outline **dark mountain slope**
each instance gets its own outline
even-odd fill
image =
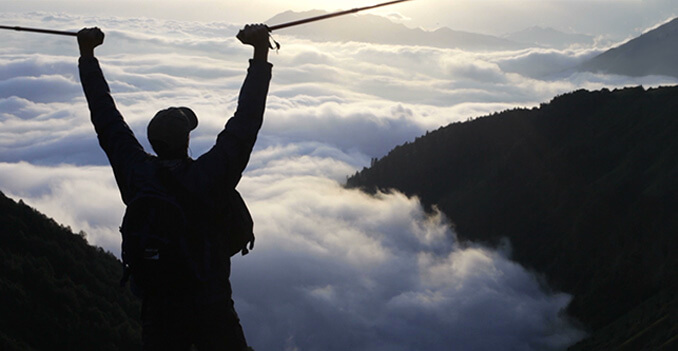
[[[618,74],[630,76],[663,75],[678,77],[678,17],[670,22],[646,33],[618,47],[609,50],[580,65],[580,70]]]
[[[75,234],[22,203],[16,203],[0,192],[0,350],[131,350],[140,349],[140,326],[137,321],[140,307],[136,299],[124,288],[120,288],[121,264],[115,257],[99,248],[89,246],[83,237]]]
[[[514,259],[526,266],[545,274],[553,288],[575,294],[568,311],[595,331],[604,329],[668,288],[675,297],[678,278],[678,180],[678,86],[646,90],[639,88],[593,92],[579,91],[559,97],[532,110],[514,110],[447,126],[393,150],[385,157],[350,178],[346,185],[372,191],[391,188],[419,197],[426,206],[438,206],[455,224],[461,239],[495,243],[502,237],[508,237],[512,243]],[[656,335],[655,344],[669,339]],[[673,331],[678,325],[678,318],[674,318]],[[671,312],[678,317],[674,302]]]

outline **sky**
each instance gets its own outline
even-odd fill
[[[537,106],[557,95],[576,90],[677,84],[676,78],[654,76],[634,78],[572,71],[572,67],[607,49],[600,46],[489,52],[476,52],[432,47],[310,41],[281,34],[275,37],[284,47],[269,57],[274,66],[264,125],[245,175],[238,188],[249,205],[255,221],[256,245],[250,256],[233,258],[234,298],[248,339],[256,350],[450,350],[450,344],[461,350],[561,350],[586,335],[563,311],[572,296],[548,288],[541,277],[512,261],[510,241],[496,249],[457,241],[452,226],[454,214],[425,213],[418,200],[392,191],[371,196],[342,187],[347,177],[395,147],[447,124],[512,108]],[[156,2],[139,1],[134,9],[99,1],[21,1],[1,1],[0,23],[72,30],[97,24],[106,34],[106,41],[97,53],[119,109],[146,148],[145,125],[155,112],[171,105],[191,106],[201,122],[192,135],[190,152],[195,158],[207,150],[236,107],[238,90],[244,77],[251,52],[233,37],[250,18],[260,22],[286,9],[304,10],[318,3],[270,1],[191,2],[199,14],[181,13],[184,5],[169,0],[161,9]],[[77,45],[74,38],[10,32],[0,33],[0,190],[14,199],[21,199],[77,232],[84,231],[89,242],[119,255],[120,237],[117,231],[124,209],[111,172],[95,137],[77,74]],[[508,1],[446,2],[416,0],[418,4],[398,5],[399,17],[418,27],[437,23],[461,30],[502,33],[539,24],[622,40],[667,20],[677,7],[667,1],[525,1],[525,8]],[[582,8],[604,9],[616,22],[588,12],[576,21],[566,21]],[[326,7],[342,8],[365,5],[357,1],[328,1]],[[495,22],[501,8],[518,17]]]
[[[407,26],[434,29],[441,27],[487,34],[500,35],[521,30],[533,26],[553,27],[558,30],[621,39],[632,37],[661,21],[678,16],[678,3],[674,0],[453,0],[413,0],[408,2],[373,10],[372,13],[387,15],[397,13]],[[279,0],[165,0],[160,7],[155,0],[120,0],[115,2],[100,0],[62,0],[58,1],[44,0],[1,0],[3,11],[44,11],[95,16],[110,16],[143,17],[190,21],[226,21],[240,25],[255,22],[262,22],[285,10],[302,11],[317,9],[331,11],[342,10],[371,5],[386,1],[344,0],[326,0],[322,1],[306,0],[285,1]]]

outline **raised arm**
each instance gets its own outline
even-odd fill
[[[94,55],[94,49],[103,43],[104,35],[99,28],[86,28],[78,32],[78,41],[80,52],[79,65],[80,79],[87,101],[91,116],[91,120],[97,134],[100,145],[105,152],[112,167],[124,201],[129,200],[129,180],[133,164],[142,161],[147,155],[118,110],[110,93],[109,87],[105,79],[98,62]]]
[[[205,180],[205,183],[220,188],[234,188],[238,183],[247,164],[262,123],[271,75],[272,65],[267,61],[269,46],[269,35],[268,28],[264,25],[247,25],[238,33],[237,38],[244,44],[253,46],[254,50],[253,58],[250,60],[247,75],[240,91],[237,109],[233,117],[229,119],[224,129],[219,135],[215,146],[197,160],[195,165],[196,177]]]

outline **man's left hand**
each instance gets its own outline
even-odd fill
[[[80,52],[81,57],[94,57],[94,48],[102,44],[104,40],[104,33],[97,27],[92,28],[84,28],[78,32],[77,36]]]

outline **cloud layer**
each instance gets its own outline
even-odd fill
[[[255,217],[260,218],[256,225],[262,244],[253,251],[259,259],[239,258],[234,260],[233,279],[238,306],[247,332],[256,348],[298,350],[445,350],[452,345],[464,350],[558,350],[583,336],[558,313],[570,301],[567,295],[545,293],[533,275],[509,260],[503,253],[479,247],[460,247],[446,220],[439,213],[428,215],[424,213],[418,201],[399,194],[380,194],[372,197],[354,190],[343,189],[335,182],[319,176],[292,176],[266,172],[246,179],[243,185]]]
[[[242,181],[240,187],[256,220],[257,245],[250,255],[233,259],[232,279],[236,304],[250,344],[258,350],[448,350],[450,344],[465,350],[560,350],[584,336],[562,314],[571,296],[546,290],[534,275],[510,260],[510,246],[498,251],[472,245],[461,247],[447,219],[439,213],[425,214],[417,198],[408,198],[399,193],[370,195],[354,190],[344,189],[334,178],[355,168],[340,160],[353,158],[338,150],[309,145],[264,148],[253,156],[254,169]],[[104,166],[85,167],[63,166],[50,167],[1,163],[0,168],[5,186],[14,190],[13,196],[26,198],[29,203],[86,231],[91,242],[109,248],[118,244],[115,230],[123,211],[110,170]]]
[[[249,167],[239,187],[254,214],[258,239],[253,255],[234,260],[233,279],[236,302],[248,336],[256,350],[448,350],[451,345],[464,350],[560,350],[583,336],[561,313],[570,297],[547,290],[534,275],[510,261],[510,245],[499,251],[476,246],[460,246],[443,215],[424,213],[417,199],[396,193],[373,196],[340,187],[346,177],[397,145],[444,125],[518,106],[534,106],[568,90],[635,85],[676,84],[676,79],[661,77],[628,78],[567,71],[602,49],[556,50],[534,49],[510,52],[471,53],[451,49],[347,43],[315,43],[281,35],[282,50],[270,58],[275,65],[265,122]],[[99,150],[77,75],[77,46],[74,39],[11,32],[0,38],[0,190],[21,199],[77,231],[84,230],[90,242],[118,254],[120,238],[117,229],[124,209],[103,152]],[[0,19],[11,24],[73,30],[71,23],[101,26],[106,33],[106,43],[97,51],[119,108],[145,146],[145,124],[156,111],[171,105],[191,106],[197,113],[201,123],[192,136],[191,153],[196,157],[209,148],[235,107],[250,52],[233,38],[238,28],[228,23],[169,22],[155,19],[97,18],[35,13],[18,17],[0,13]]]

